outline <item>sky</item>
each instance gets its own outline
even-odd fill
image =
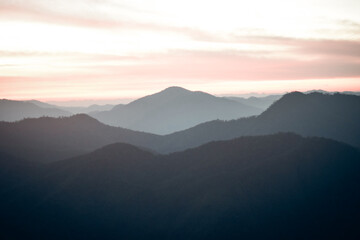
[[[199,90],[218,95],[233,95],[251,92],[262,93],[274,93],[320,89],[331,91],[360,91],[360,0],[254,0],[250,1],[236,0],[184,0],[180,1],[160,0],[0,0],[0,98],[17,99],[36,99],[50,101],[132,99],[153,93],[170,86],[180,86],[192,90]]]

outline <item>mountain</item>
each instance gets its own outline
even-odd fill
[[[113,108],[114,106],[115,105],[108,104],[102,105],[94,104],[87,107],[72,107],[60,106],[46,103],[36,100],[30,100],[26,102],[28,102],[32,103],[40,107],[45,108],[55,108],[60,109],[65,111],[70,112],[73,114],[88,113],[100,111],[107,111]]]
[[[225,98],[242,103],[246,105],[247,105],[259,108],[263,110],[265,110],[270,106],[276,101],[280,99],[283,95],[270,95],[262,97],[258,96],[258,97],[254,96],[246,97],[235,97],[229,96],[231,97],[225,97]],[[356,95],[360,96],[360,92],[353,92],[349,91],[339,92],[330,92],[322,90],[318,89],[320,90],[312,90],[304,92],[303,91],[304,94],[317,93],[321,93],[327,95],[339,94]]]
[[[50,104],[40,101],[36,100],[32,99],[34,100],[29,100],[24,102],[28,102],[36,105],[42,108],[58,108],[60,107],[52,104]]]
[[[242,136],[273,134],[280,132],[292,132],[307,136],[317,136],[329,138],[344,142],[360,148],[360,97],[351,95],[338,94],[328,95],[317,93],[306,94],[294,92],[285,95],[259,116],[229,121],[210,121],[186,130],[163,136],[134,131],[105,125],[86,115],[82,114],[67,118],[55,119],[51,118],[29,119],[14,123],[0,122],[0,150],[12,155],[29,160],[49,162],[68,158],[97,149],[102,146],[117,142],[128,143],[161,153],[170,153],[196,147],[208,142],[219,140],[228,140]]]
[[[32,174],[36,172],[40,166],[35,162],[31,162],[18,158],[12,156],[3,152],[0,152],[0,197],[4,193],[9,186],[20,186],[24,184],[28,181]]]
[[[311,90],[304,92],[305,94],[317,92],[317,93],[330,94],[334,94],[338,93],[352,95],[358,95],[359,97],[360,93],[360,92],[350,91],[344,91],[340,92],[336,91],[337,92],[331,92],[319,89],[316,90],[316,89],[312,90]]]
[[[0,121],[9,121],[7,122],[17,121],[21,120],[25,118],[35,118],[44,116],[55,117],[66,116],[70,116],[72,113],[59,109],[50,107],[49,109],[45,104],[43,107],[38,106],[38,105],[31,102],[10,100],[4,99],[0,99]]]
[[[360,92],[349,91],[345,91],[341,93],[352,95],[355,95],[360,96]]]
[[[267,136],[243,137],[228,141],[212,142],[194,149],[167,155],[157,155],[127,144],[116,143],[79,157],[44,165],[42,173],[37,172],[24,186],[8,186],[3,193],[0,202],[1,217],[3,221],[0,233],[3,239],[154,239],[343,239],[358,239],[360,235],[358,227],[360,194],[358,183],[360,179],[360,151],[346,144],[321,138],[305,138],[292,134],[277,134]]]
[[[16,157],[31,161],[42,162],[49,162],[67,158],[88,152],[109,144],[117,142],[124,142],[142,146],[151,146],[159,140],[160,136],[145,133],[137,132],[121,128],[107,126],[84,114],[80,114],[69,117],[57,118],[44,117],[36,119],[28,119],[18,122],[0,122],[0,150]]]
[[[69,107],[59,106],[59,108],[63,109],[70,112],[74,114],[82,114],[80,113],[90,114],[102,111],[108,111],[112,109],[115,105],[108,104],[102,105],[94,104],[87,107]],[[119,105],[121,105],[120,103]]]
[[[251,97],[247,98],[239,97],[225,97],[228,99],[239,102],[246,105],[251,106],[265,110],[270,106],[276,101],[280,99],[283,96],[281,95],[268,95],[270,96],[262,97]]]
[[[305,94],[298,92],[294,92],[285,95],[279,100],[272,105],[264,112],[258,116],[229,121],[213,121],[201,124],[192,128],[166,136],[166,141],[155,150],[162,152],[169,152],[180,151],[212,141],[217,140],[227,140],[242,136],[271,134],[281,132],[292,132],[306,136],[317,136],[329,138],[344,142],[360,148],[360,96],[341,94],[329,94],[315,93]]]
[[[260,114],[262,110],[258,108],[250,106],[231,100],[214,96],[203,92],[194,92],[178,87],[170,87],[158,93],[141,98],[126,105],[121,105],[115,106],[112,110],[94,113],[91,116],[106,124],[114,126],[118,126],[134,130],[142,131],[159,134],[167,134],[186,129],[207,121],[218,119],[226,120],[235,119],[242,117]]]

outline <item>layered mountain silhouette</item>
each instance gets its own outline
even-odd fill
[[[9,184],[1,190],[0,206],[3,222],[0,233],[2,238],[27,239],[194,239],[357,239],[360,235],[358,227],[360,194],[358,183],[360,179],[360,155],[359,150],[345,144],[321,138],[305,138],[292,134],[277,134],[268,136],[243,137],[227,141],[212,142],[194,149],[167,155],[158,155],[127,144],[117,143],[109,145],[88,154],[42,166],[36,170],[30,169],[26,174],[34,176],[21,181],[21,185],[17,184]],[[11,176],[17,175],[12,171]]]
[[[109,104],[105,105],[98,105],[94,104],[87,107],[71,107],[59,106],[43,102],[36,100],[23,101],[19,101],[4,99],[0,99],[0,121],[4,121],[11,122],[18,121],[27,118],[51,117],[59,117],[70,116],[74,114],[78,114],[83,113],[87,114],[91,113],[95,113],[101,111],[111,110],[114,106]]]
[[[59,106],[58,106],[44,102],[33,99],[33,100],[24,101],[26,102],[34,104],[42,108],[59,108]]]
[[[271,134],[281,132],[292,132],[307,136],[317,136],[329,138],[344,142],[360,148],[360,96],[337,94],[330,95],[318,93],[305,94],[297,92],[293,92],[285,95],[259,116],[229,121],[211,121],[186,130],[163,136],[134,131],[105,125],[94,119],[84,114],[66,118],[55,119],[51,118],[29,119],[14,123],[0,122],[0,150],[12,155],[29,160],[50,162],[74,156],[91,151],[106,145],[117,142],[128,143],[161,153],[169,153],[199,146],[205,143],[217,140],[227,140],[242,136]],[[166,126],[166,122],[161,122]]]
[[[360,106],[360,96],[341,94],[328,94],[316,93],[305,94],[298,92],[293,92],[283,96],[280,100],[277,101],[264,112],[258,116],[229,121],[211,121],[177,133],[167,135],[163,146],[159,147],[158,151],[163,152],[170,152],[183,150],[192,147],[197,146],[210,141],[231,139],[241,136],[270,134],[280,132],[292,132],[307,136],[317,136],[329,138],[348,143],[360,148]]]
[[[282,97],[282,95],[268,95],[270,96],[260,97],[254,97],[254,96],[246,98],[242,97],[225,97],[228,99],[242,103],[246,105],[252,106],[260,109],[265,110],[270,106],[276,101]]]
[[[71,115],[71,113],[60,109],[49,106],[43,105],[43,107],[37,105],[31,102],[23,101],[17,101],[2,99],[0,102],[0,121],[9,121],[9,122],[21,120],[25,118],[36,118],[44,116],[52,117],[69,116]]]
[[[87,107],[64,107],[62,106],[61,108],[71,112],[74,114],[79,114],[81,113],[90,114],[102,111],[107,111],[112,109],[115,105],[109,104],[102,105],[94,104]]]
[[[106,111],[111,109],[115,106],[114,105],[108,104],[102,105],[94,104],[87,107],[80,107],[72,106],[74,107],[66,106],[60,106],[46,103],[36,100],[30,100],[26,102],[28,102],[32,103],[40,107],[45,108],[55,108],[63,110],[69,112],[73,114],[78,114],[85,113],[85,114],[98,112],[99,111]]]
[[[98,112],[90,115],[93,117],[106,124],[113,126],[118,126],[138,131],[142,131],[164,135],[189,128],[201,123],[216,119],[227,120],[236,119],[242,117],[256,115],[261,113],[262,109],[224,98],[217,97],[203,92],[194,92],[178,87],[169,87],[161,92],[138,99],[126,105],[119,105],[108,111]]]
[[[126,129],[107,126],[92,118],[84,114],[80,114],[69,117],[59,118],[54,118],[44,117],[36,119],[28,119],[18,122],[0,122],[0,149],[11,155],[31,161],[50,162],[67,158],[88,152],[109,144],[117,142],[124,142],[134,144],[140,146],[149,146],[153,148],[153,144],[157,144],[159,136],[151,134],[138,132]]]

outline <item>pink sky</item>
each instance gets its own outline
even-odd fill
[[[297,1],[254,1],[245,4],[235,0],[213,1],[189,1],[173,2],[162,0],[139,1],[115,0],[96,1],[92,0],[75,0],[70,2],[37,0],[18,1],[0,0],[0,27],[2,36],[0,40],[0,98],[53,100],[114,99],[136,98],[159,91],[169,86],[180,86],[193,90],[206,91],[213,94],[242,94],[248,92],[273,93],[319,89],[331,91],[360,91],[360,30],[359,1],[347,0],[340,5],[334,0],[321,0],[314,4],[311,0]]]

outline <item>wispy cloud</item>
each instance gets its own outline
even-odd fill
[[[251,56],[247,56],[240,54],[224,52],[199,52],[195,51],[191,52],[185,51],[176,54],[157,56],[151,56],[152,62],[145,64],[140,63],[135,65],[123,67],[119,66],[105,66],[104,72],[112,72],[118,76],[138,78],[183,79],[231,80],[235,81],[248,80],[279,80],[302,79],[327,78],[348,77],[360,77],[360,62],[343,59],[323,59],[301,60],[281,58],[264,58]]]
[[[192,19],[186,19],[191,1],[187,2],[176,17],[168,16],[178,11],[175,7],[166,8],[158,7],[153,9],[149,2],[138,5],[142,1],[84,0],[63,1],[59,0],[0,0],[0,24],[3,28],[3,34],[11,37],[0,39],[0,88],[19,86],[31,87],[30,82],[36,82],[41,86],[45,86],[60,88],[64,82],[66,88],[70,88],[72,81],[78,90],[86,83],[93,86],[89,92],[99,87],[100,80],[104,83],[104,87],[123,86],[131,87],[155,84],[191,83],[214,84],[224,81],[233,83],[251,81],[257,82],[264,81],[292,81],[318,79],[360,78],[360,25],[355,17],[333,16],[330,28],[325,23],[323,31],[329,31],[329,34],[292,34],[300,30],[307,31],[296,25],[282,24],[284,20],[278,17],[269,23],[257,20],[252,14],[243,14],[247,12],[242,8],[241,14],[227,6],[223,13],[230,11],[232,15],[216,18],[217,6],[222,6],[219,1],[210,11],[202,4],[196,3],[198,8],[191,10]],[[318,26],[309,25],[315,32]],[[257,4],[250,4],[256,11]],[[247,24],[248,19],[256,23]],[[199,15],[199,9],[205,12]],[[237,1],[227,1],[233,4]],[[261,13],[266,14],[262,9]]]
[[[96,78],[107,77],[122,79],[205,79],[209,81],[218,80],[245,81],[243,80],[277,80],[334,78],[343,77],[360,77],[360,61],[355,57],[343,57],[343,55],[348,56],[346,51],[334,54],[332,49],[330,53],[325,50],[317,51],[322,55],[324,51],[327,57],[319,58],[305,58],[263,57],[264,53],[236,51],[197,51],[179,50],[161,54],[151,54],[140,57],[109,55],[83,54],[69,53],[62,56],[51,54],[48,57],[45,53],[39,56],[44,60],[31,65],[31,73],[36,74],[37,67],[41,77],[44,74],[58,74],[65,73],[72,74],[75,79],[78,74],[91,73],[92,79]],[[58,61],[52,60],[52,65],[46,70],[46,61],[54,56]],[[302,52],[307,51],[317,46],[312,46],[301,50]],[[29,57],[29,53],[24,53],[24,56]],[[12,53],[18,57],[20,53]],[[19,71],[20,70],[14,70],[14,74]],[[22,71],[24,75],[27,71]]]
[[[275,45],[282,46],[288,49],[288,52],[291,52],[295,54],[306,54],[327,56],[337,56],[356,57],[360,57],[360,40],[343,40],[321,39],[305,39],[293,38],[277,36],[237,36],[233,38],[240,42],[250,42],[263,45]]]
[[[30,4],[14,4],[10,1],[2,1],[0,4],[0,18],[12,19],[14,20],[40,22],[75,27],[83,27],[104,30],[112,30],[116,29],[117,31],[126,30],[130,30],[160,32],[174,33],[180,35],[184,35],[194,40],[214,42],[227,42],[226,37],[217,35],[213,33],[196,28],[177,26],[156,22],[148,22],[137,20],[124,16],[109,17],[103,12],[84,14],[80,14],[76,12],[70,13],[56,9],[43,7]],[[129,6],[116,4],[115,7],[129,9],[132,11],[138,11],[143,12],[143,10],[134,9]],[[102,2],[102,5],[109,5],[113,7],[114,3],[108,2]],[[98,1],[87,1],[90,2],[98,3]]]
[[[79,14],[75,13],[70,13],[51,8],[38,7],[30,5],[11,4],[7,2],[0,2],[0,13],[2,18],[17,20],[41,22],[54,24],[74,26],[82,27],[97,28],[107,29],[116,28],[129,28],[146,27],[141,24],[127,21],[122,19],[122,21],[108,18],[103,15],[92,14],[84,15]]]

